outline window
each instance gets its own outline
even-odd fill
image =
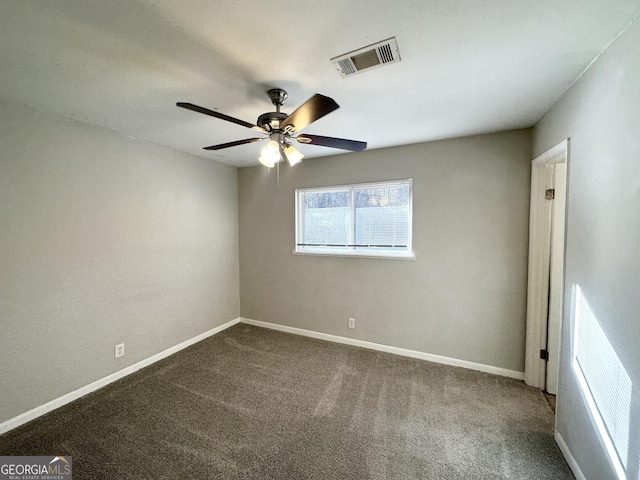
[[[296,248],[294,253],[328,254],[333,255],[355,255],[389,257],[404,257],[413,258],[411,243],[412,205],[412,180],[395,181],[328,187],[301,189],[296,190]]]
[[[627,479],[626,470],[629,447],[629,430],[631,423],[631,397],[633,385],[630,377],[626,371],[579,286],[575,284],[573,310],[575,326],[573,354],[573,369],[599,433],[619,479]]]

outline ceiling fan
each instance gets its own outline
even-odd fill
[[[268,143],[261,151],[260,162],[271,169],[277,163],[285,159],[292,165],[300,162],[304,155],[293,147],[292,139],[300,143],[329,147],[358,152],[365,150],[367,146],[366,142],[308,134],[299,134],[300,130],[340,107],[332,98],[317,93],[289,115],[280,111],[288,95],[284,89],[274,88],[266,92],[276,108],[275,112],[264,113],[258,117],[256,125],[209,109],[185,102],[178,102],[177,106],[237,124],[267,135],[267,137],[257,137],[204,147],[205,150],[218,150],[269,139]]]

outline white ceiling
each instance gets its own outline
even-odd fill
[[[108,128],[123,134],[236,166],[258,165],[259,142],[214,152],[203,151],[204,146],[257,136],[251,130],[174,106],[177,101],[191,102],[254,123],[260,114],[274,109],[264,91],[275,86],[285,88],[290,94],[283,111],[290,113],[316,92],[333,97],[341,108],[306,128],[303,132],[367,141],[369,149],[532,126],[561,96],[583,70],[640,11],[640,0],[370,0],[366,1],[204,0],[1,0],[0,5],[0,100],[21,103],[70,118]],[[393,36],[397,39],[402,61],[342,79],[330,62],[331,58]],[[342,152],[325,147],[299,145],[308,158]]]

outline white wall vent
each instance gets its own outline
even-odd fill
[[[332,58],[331,61],[343,78],[354,75],[363,71],[401,61],[395,37],[393,37],[351,52]]]

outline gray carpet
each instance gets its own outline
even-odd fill
[[[72,455],[75,479],[539,479],[574,479],[552,437],[554,417],[542,393],[512,379],[297,336],[240,324],[0,437],[0,455]]]

